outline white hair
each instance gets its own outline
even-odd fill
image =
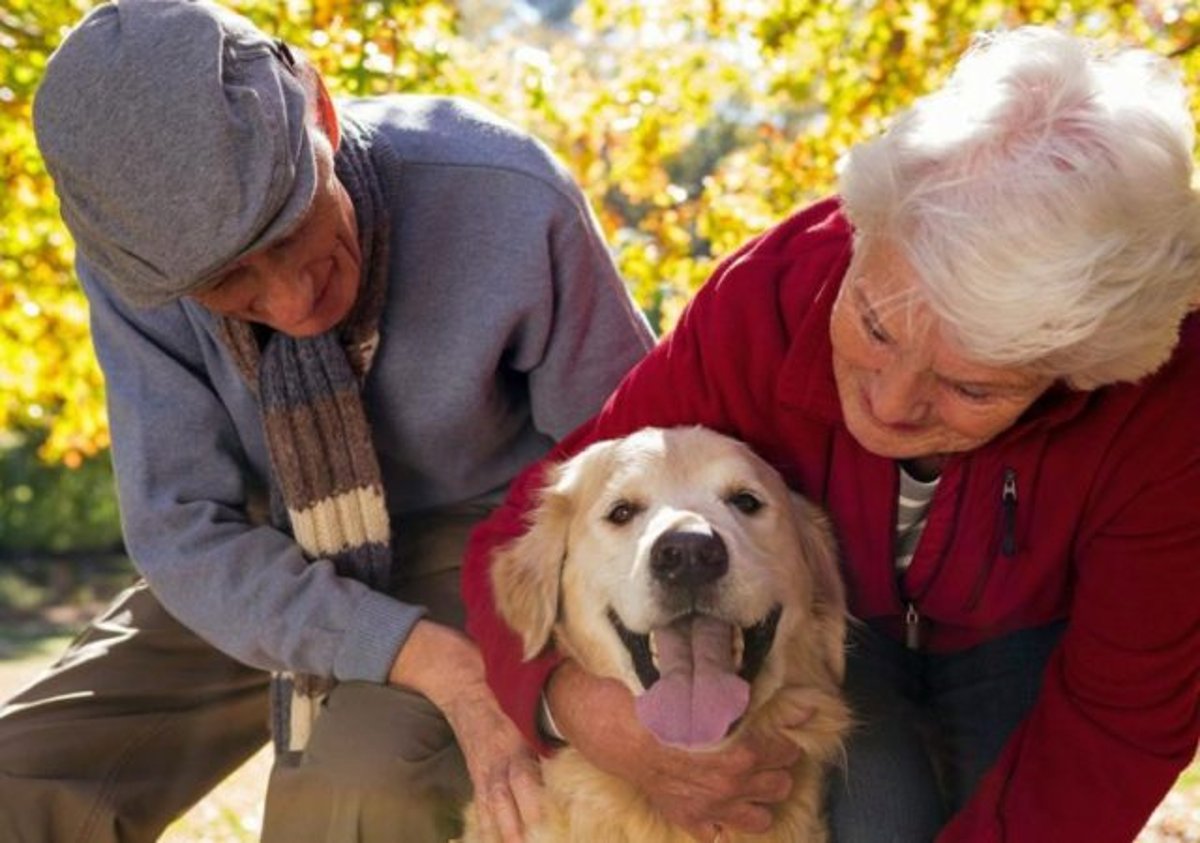
[[[968,355],[985,364],[1024,366],[1084,389],[1143,378],[1164,363],[1178,342],[1180,324],[1200,290],[1200,198],[1191,186],[1193,125],[1183,84],[1165,59],[1138,48],[1103,53],[1095,43],[1046,28],[1025,27],[979,37],[957,66],[947,84],[899,115],[885,134],[852,148],[841,164],[840,189],[860,253],[885,240],[901,250],[919,277],[920,293]]]

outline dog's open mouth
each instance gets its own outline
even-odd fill
[[[615,612],[610,609],[609,618],[632,659],[633,666],[645,691],[636,701],[639,720],[664,743],[690,747],[704,746],[723,739],[744,713],[749,702],[750,684],[760,671],[773,643],[783,607],[776,606],[763,619],[749,627],[740,627],[708,615],[691,613],[647,634],[634,633],[624,626]]]

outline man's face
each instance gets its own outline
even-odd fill
[[[856,439],[870,452],[895,459],[915,459],[975,449],[1008,428],[1047,387],[1051,379],[1017,367],[995,367],[970,360],[943,332],[938,319],[920,299],[915,272],[897,249],[881,246],[853,263],[833,310],[830,327],[835,378],[846,424]]]
[[[218,315],[259,323],[294,337],[314,336],[331,329],[347,316],[355,302],[361,281],[361,261],[354,207],[347,192],[334,175],[332,150],[325,138],[314,131],[314,151],[317,167],[317,186],[311,206],[299,223],[283,238],[232,263],[213,284],[190,296],[203,306]]]

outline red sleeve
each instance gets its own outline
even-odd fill
[[[1191,430],[1198,407],[1184,414],[1137,422],[1139,444],[1105,480],[1105,488],[1080,532],[1070,621],[1059,647],[1051,658],[1037,702],[971,800],[937,839],[942,843],[1131,842],[1196,752],[1200,733],[1200,449]],[[1182,447],[1160,447],[1174,438]]]

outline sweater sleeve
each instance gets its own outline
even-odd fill
[[[638,310],[618,274],[598,226],[579,188],[564,177],[558,186],[568,199],[550,221],[547,244],[550,276],[549,302],[536,329],[526,332],[534,336],[518,343],[512,356],[513,366],[528,377],[530,408],[535,428],[559,441],[596,412],[621,379],[653,347],[654,338],[644,317]]]
[[[1138,443],[1102,481],[1102,492],[1080,532],[1080,546],[1073,561],[1076,580],[1069,625],[1047,666],[1038,700],[972,798],[939,837],[940,843],[1031,843],[1074,840],[1117,843],[1134,839],[1178,775],[1194,758],[1200,733],[1200,536],[1200,448],[1194,435],[1195,397],[1190,410],[1135,420],[1126,434]],[[1161,447],[1170,442],[1185,443],[1182,448]]]
[[[218,394],[207,369],[218,364],[180,303],[143,311],[129,310],[112,298],[83,263],[78,271],[90,301],[93,341],[105,375],[114,462],[125,538],[130,555],[167,610],[213,645],[242,662],[266,670],[291,670],[346,679],[383,682],[396,652],[423,611],[336,574],[330,562],[318,560],[309,565],[289,535],[248,518],[249,478],[257,473],[241,444],[245,436],[261,436],[261,429],[239,429],[223,401],[237,398]]]

